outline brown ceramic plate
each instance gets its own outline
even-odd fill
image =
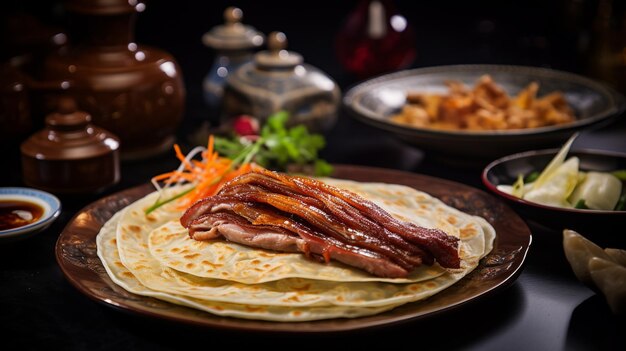
[[[364,181],[403,184],[425,191],[466,212],[484,217],[496,228],[497,235],[492,253],[483,259],[477,269],[453,286],[426,300],[401,306],[393,310],[377,315],[353,319],[336,319],[310,322],[282,323],[219,317],[200,311],[172,304],[152,298],[128,293],[111,281],[96,254],[95,238],[103,224],[119,210],[153,190],[150,185],[139,186],[112,195],[92,203],[77,213],[61,234],[56,245],[56,255],[57,261],[66,277],[76,288],[89,297],[99,302],[143,315],[208,327],[255,331],[292,332],[304,333],[342,331],[394,324],[428,317],[463,305],[484,297],[511,284],[519,274],[531,242],[531,234],[524,221],[502,202],[489,194],[471,187],[442,179],[399,171],[352,166],[336,166],[334,177]]]

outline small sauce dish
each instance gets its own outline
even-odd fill
[[[21,187],[0,187],[0,241],[7,241],[21,239],[35,234],[48,227],[59,216],[61,209],[61,203],[57,197],[49,193],[36,189]]]

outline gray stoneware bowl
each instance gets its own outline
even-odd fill
[[[392,133],[399,138],[424,150],[428,154],[453,160],[463,159],[467,162],[492,160],[498,157],[518,152],[541,148],[558,147],[576,131],[601,127],[617,119],[624,111],[626,104],[624,97],[612,89],[598,82],[575,74],[548,69],[531,67],[498,65],[456,65],[433,67],[402,71],[378,77],[353,86],[343,98],[344,107],[356,118],[375,127]],[[407,91],[439,93],[447,93],[446,80],[458,80],[472,87],[478,78],[485,74],[490,74],[496,83],[501,86],[511,95],[515,95],[532,81],[540,83],[539,97],[557,90],[564,93],[565,97],[577,116],[577,121],[572,124],[519,130],[483,131],[446,131],[414,127],[392,122],[389,117],[400,111],[405,102]]]

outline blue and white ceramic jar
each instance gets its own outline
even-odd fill
[[[316,67],[303,63],[303,57],[297,53],[286,50],[287,39],[283,33],[274,32],[269,35],[268,42],[268,50],[259,52],[254,56],[254,60],[245,64],[228,76],[224,90],[222,105],[222,121],[227,123],[237,116],[244,114],[253,116],[263,121],[272,114],[281,110],[285,110],[290,113],[289,125],[306,125],[310,131],[317,132],[328,131],[334,124],[336,120],[341,94],[339,87],[330,77]]]
[[[203,93],[205,101],[213,111],[218,111],[222,99],[223,89],[227,76],[244,64],[250,62],[253,57],[253,51],[264,43],[264,35],[252,27],[242,24],[241,21],[243,14],[240,8],[230,7],[225,10],[224,15],[225,24],[217,26],[204,34],[202,39],[204,44],[216,51],[216,55],[212,65],[203,83]]]

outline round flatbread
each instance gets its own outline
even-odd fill
[[[325,264],[309,261],[300,254],[288,254],[256,249],[220,240],[201,242],[192,240],[177,221],[183,212],[173,204],[168,204],[145,216],[145,211],[160,195],[153,193],[126,207],[105,224],[97,238],[98,254],[112,280],[130,292],[156,298],[223,316],[276,321],[305,321],[343,317],[350,318],[380,313],[402,304],[426,298],[452,285],[476,267],[480,259],[492,250],[495,233],[493,227],[482,218],[468,215],[444,204],[439,200],[409,187],[379,183],[360,183],[342,180],[324,179],[329,183],[352,191],[376,203],[397,218],[426,227],[438,228],[460,238],[461,269],[445,270],[437,265],[421,267],[405,279],[384,279],[338,263]],[[168,189],[174,193],[180,189]]]
[[[247,284],[255,284],[289,278],[300,278],[342,282],[360,282],[373,281],[397,283],[414,283],[435,278],[448,271],[436,264],[432,266],[421,265],[407,277],[394,279],[377,277],[356,268],[333,261],[325,265],[313,262],[300,253],[285,253],[249,247],[224,240],[198,241],[190,238],[186,229],[175,219],[152,231],[149,236],[149,253],[164,266],[199,277],[229,280]],[[405,186],[376,183],[360,183],[346,180],[324,179],[331,185],[349,190],[373,201],[397,218],[415,223],[425,227],[436,227],[458,237],[463,235],[462,250],[476,253],[485,251],[484,231],[494,230],[491,226],[479,217],[471,216],[445,205],[439,200],[427,194]]]
[[[180,295],[171,294],[151,289],[143,285],[122,263],[119,255],[116,237],[116,230],[122,212],[118,212],[104,225],[97,237],[97,253],[103,264],[107,273],[114,283],[134,294],[151,297],[166,301],[171,303],[196,309],[220,316],[281,322],[299,322],[335,318],[353,318],[377,314],[396,307],[394,305],[370,308],[364,307],[355,307],[337,306],[301,308],[297,307],[248,305],[244,304],[235,304],[202,300]]]
[[[215,279],[199,277],[165,266],[152,256],[149,249],[149,236],[153,230],[170,221],[178,218],[182,214],[175,210],[175,205],[163,206],[146,217],[144,210],[153,203],[158,195],[152,194],[129,206],[121,216],[117,229],[117,244],[122,264],[145,286],[154,290],[208,301],[265,306],[342,306],[381,307],[416,301],[431,296],[456,282],[473,269],[484,254],[485,242],[485,232],[477,222],[468,221],[466,235],[461,235],[462,230],[454,230],[455,226],[450,223],[465,223],[452,214],[453,210],[434,198],[436,218],[428,220],[438,226],[448,227],[447,232],[461,236],[460,255],[462,259],[462,269],[447,271],[438,277],[413,283],[397,284],[378,282],[341,282],[312,279],[290,278],[256,284],[246,284],[226,279]],[[405,193],[406,189],[397,189],[391,192],[386,192],[383,198],[376,200],[382,203],[389,202],[393,194],[400,195]],[[422,225],[427,222],[421,218],[418,224]],[[399,206],[405,206],[410,203],[405,201]],[[320,263],[310,262],[316,266]]]

